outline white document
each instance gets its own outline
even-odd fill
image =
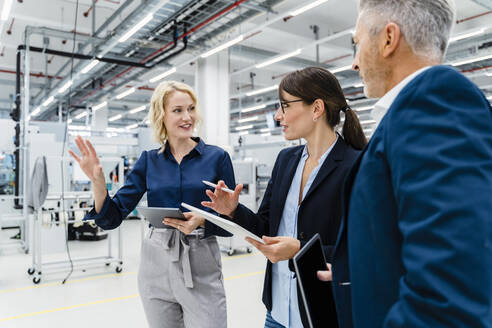
[[[227,231],[233,234],[234,236],[242,238],[249,237],[263,244],[265,244],[263,240],[251,232],[242,227],[235,223],[205,211],[192,206],[185,203],[181,203],[181,206],[203,217],[207,220]]]

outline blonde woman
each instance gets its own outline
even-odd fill
[[[181,201],[200,207],[200,202],[206,200],[205,189],[202,180],[214,181],[225,180],[228,185],[235,185],[232,164],[228,153],[218,147],[205,144],[201,139],[193,136],[193,132],[200,119],[195,93],[188,85],[177,82],[163,82],[155,90],[151,100],[150,119],[152,123],[155,137],[161,144],[161,148],[143,152],[131,172],[127,175],[125,184],[112,199],[108,196],[103,172],[94,148],[88,140],[77,137],[75,141],[81,153],[80,157],[70,150],[70,153],[91,180],[94,188],[95,207],[84,219],[93,219],[102,229],[113,229],[119,226],[124,218],[132,211],[146,191],[149,207],[180,207]],[[167,218],[163,221],[171,228],[167,229],[151,228],[143,242],[138,280],[140,295],[145,311],[149,327],[172,328],[226,327],[226,303],[219,248],[215,235],[228,236],[227,232],[190,212],[184,214],[188,221],[180,221]]]

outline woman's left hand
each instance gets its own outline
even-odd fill
[[[256,241],[246,236],[246,240],[254,246],[268,258],[272,263],[276,263],[280,261],[287,260],[293,258],[300,249],[300,241],[292,237],[280,236],[275,237],[271,237],[263,236],[262,238],[265,244]]]
[[[194,231],[197,227],[202,226],[200,227],[205,227],[205,219],[194,213],[190,212],[183,213],[186,219],[186,221],[178,219],[170,218],[165,218],[163,221],[164,224],[171,226],[179,230],[185,234],[189,234]]]

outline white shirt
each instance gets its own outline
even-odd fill
[[[432,66],[426,66],[416,71],[408,76],[400,82],[389,91],[381,98],[375,103],[374,108],[371,113],[372,117],[376,122],[376,127],[377,127],[389,108],[397,97],[403,88],[421,73]]]

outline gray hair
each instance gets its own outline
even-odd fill
[[[396,23],[399,27],[406,41],[417,56],[430,58],[434,60],[442,61],[446,52],[448,41],[455,18],[455,6],[453,0],[360,0],[360,17],[369,18],[373,18],[368,21],[364,20],[369,28],[369,32],[373,35],[377,34],[383,29],[385,25],[391,22]]]

